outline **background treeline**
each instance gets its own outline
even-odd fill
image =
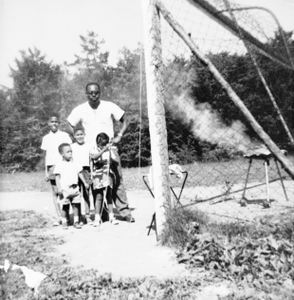
[[[1,138],[1,163],[5,170],[20,170],[31,171],[40,167],[42,163],[41,138],[48,132],[47,123],[48,114],[58,111],[62,119],[61,129],[67,131],[66,117],[75,106],[86,101],[85,86],[89,81],[99,81],[102,89],[102,99],[111,100],[126,110],[131,122],[129,129],[123,140],[120,148],[123,166],[128,167],[147,166],[150,162],[150,144],[144,64],[144,54],[140,46],[134,51],[125,48],[121,50],[117,66],[113,67],[108,62],[109,53],[101,50],[104,41],[99,39],[96,33],[90,32],[85,36],[80,36],[84,56],[76,56],[75,62],[57,65],[50,61],[37,49],[22,50],[20,59],[16,59],[16,68],[11,70],[14,87],[8,90],[0,90],[1,120],[0,130]],[[278,145],[291,151],[293,147],[290,143],[283,127],[249,56],[224,53],[209,54],[210,58],[228,81],[264,129]],[[178,57],[165,62],[164,77],[166,93],[172,97],[179,94],[179,89],[184,86],[186,93],[197,103],[208,103],[228,127],[234,120],[240,120],[246,125],[248,137],[255,139],[255,135],[247,121],[229,98],[221,87],[203,65],[192,56],[190,58]],[[232,158],[233,154],[217,145],[202,141],[191,133],[192,123],[183,120],[182,116],[175,112],[173,106],[169,104],[167,95],[166,107],[166,118],[170,159],[181,164],[197,161]],[[294,72],[287,69],[261,55],[257,55],[257,61],[293,136],[294,133]],[[285,33],[290,50],[294,58],[294,43],[291,32]],[[271,46],[277,49],[282,48],[279,36],[270,41]]]

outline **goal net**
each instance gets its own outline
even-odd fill
[[[283,31],[276,18],[270,11],[257,7],[242,7],[228,0],[175,0],[165,0],[157,3],[161,21],[162,76],[168,150],[170,164],[179,164],[189,174],[180,198],[183,205],[195,205],[206,210],[210,215],[220,215],[231,218],[249,218],[248,210],[256,208],[250,203],[259,203],[266,208],[266,200],[270,206],[278,203],[279,207],[293,206],[294,199],[293,168],[293,137],[294,127],[293,118],[293,61],[294,45],[292,33]],[[170,175],[170,184],[180,193],[183,182],[183,177]],[[241,208],[245,200],[246,210]]]

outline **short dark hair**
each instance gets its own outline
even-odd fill
[[[48,116],[48,122],[52,117],[56,117],[60,122],[60,115],[58,113],[54,112],[53,112],[49,115]]]
[[[109,137],[106,133],[102,132],[98,134],[96,138],[96,144],[99,142],[100,138],[108,140],[107,141],[108,144],[109,142]]]
[[[83,131],[81,132],[85,133],[85,131],[84,127],[80,124],[78,125],[73,128],[73,132],[74,134],[78,131]]]
[[[96,85],[99,89],[100,91],[100,85],[96,82],[91,82],[87,84],[85,89],[87,93],[87,91],[88,87],[92,85]]]
[[[63,149],[68,146],[70,147],[70,144],[67,143],[63,143],[59,145],[58,150],[60,154],[63,154]]]

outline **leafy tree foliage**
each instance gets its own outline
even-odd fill
[[[145,78],[144,55],[140,44],[137,49],[132,52],[128,49],[124,48],[120,51],[120,57],[116,68],[113,69],[113,75],[111,81],[111,99],[117,104],[125,110],[127,115],[130,120],[130,126],[121,143],[121,158],[123,166],[132,167],[145,166],[150,164],[150,145],[149,126],[147,114],[146,80]]]
[[[256,119],[264,129],[279,146],[289,149],[294,148],[290,143],[276,111],[256,70],[251,59],[248,55],[233,55],[224,52],[216,54],[209,54],[210,58],[225,78],[230,84]],[[210,103],[213,109],[217,111],[223,121],[229,125],[235,120],[240,120],[246,125],[247,133],[252,138],[256,138],[255,133],[243,115],[234,105],[218,82],[214,78],[205,67],[201,65],[198,61],[194,60],[193,64],[197,73],[197,76],[191,86],[192,94],[197,101]],[[255,54],[258,65],[275,99],[290,130],[294,135],[293,116],[294,118],[293,107],[294,88],[293,81],[293,71],[289,70],[260,54]],[[294,57],[293,46],[293,41],[290,37],[292,33],[285,33],[289,44],[289,48],[292,49],[292,57]],[[277,37],[271,41],[275,48],[282,46],[277,34]]]
[[[37,164],[41,156],[40,147],[40,141],[46,130],[46,122],[51,112],[58,111],[61,107],[61,99],[59,89],[59,82],[61,74],[60,67],[46,61],[44,56],[36,49],[33,50],[29,49],[28,52],[21,51],[21,59],[16,61],[17,68],[11,70],[12,77],[14,81],[14,90],[9,98],[4,99],[6,107],[4,118],[1,125],[4,138],[2,145],[3,149],[1,156],[2,163],[8,165],[12,165],[15,170],[33,170]]]
[[[74,107],[86,101],[85,88],[86,84],[90,82],[99,82],[102,94],[104,99],[110,99],[111,89],[111,81],[114,68],[108,65],[108,60],[109,52],[103,52],[102,49],[105,42],[103,39],[99,40],[98,35],[92,31],[89,31],[86,36],[80,35],[83,56],[75,55],[76,59],[73,63],[65,63],[66,70],[62,81],[62,85],[61,89],[63,97],[63,107],[62,116],[65,120]]]
[[[3,164],[21,170],[34,170],[41,157],[39,148],[42,136],[46,133],[47,115],[54,111],[58,111],[63,121],[75,106],[86,101],[85,86],[90,80],[101,83],[102,98],[116,103],[125,110],[130,120],[130,126],[122,141],[120,148],[123,167],[147,166],[151,161],[149,129],[144,62],[144,54],[140,44],[134,52],[124,47],[120,52],[120,57],[116,66],[110,66],[108,62],[109,53],[103,50],[104,40],[99,38],[98,34],[91,31],[81,37],[82,56],[76,55],[76,60],[72,63],[66,63],[61,72],[61,67],[48,62],[38,49],[21,51],[21,58],[16,60],[17,68],[10,71],[14,81],[14,89],[7,91],[0,91],[0,106],[2,113],[2,120],[0,128],[1,142],[1,159]],[[165,63],[164,69],[165,105],[169,156],[172,161],[178,163],[190,163],[196,160],[229,159],[232,154],[209,142],[201,140],[193,134],[193,122],[188,120],[184,112],[179,110],[182,92],[196,105],[205,103],[216,112],[223,123],[229,126],[238,119],[246,125],[247,134],[252,138],[256,138],[255,133],[243,115],[229,98],[224,90],[205,67],[196,58],[177,57]],[[249,56],[248,55],[223,53],[210,53],[209,57],[237,93],[260,124],[278,145],[289,150],[291,147],[275,110]],[[294,134],[294,96],[293,71],[288,70],[256,52],[257,62],[279,106],[292,134]],[[276,49],[284,49],[279,34],[268,43]],[[293,58],[294,41],[291,33],[284,32]]]

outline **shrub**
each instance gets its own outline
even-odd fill
[[[179,207],[175,207],[167,210],[166,215],[166,223],[164,224],[164,228],[162,232],[161,241],[163,245],[167,245],[172,247],[181,248],[188,242],[190,237],[191,231],[198,231],[202,225],[203,227],[207,223],[208,219],[204,213],[186,208]]]

